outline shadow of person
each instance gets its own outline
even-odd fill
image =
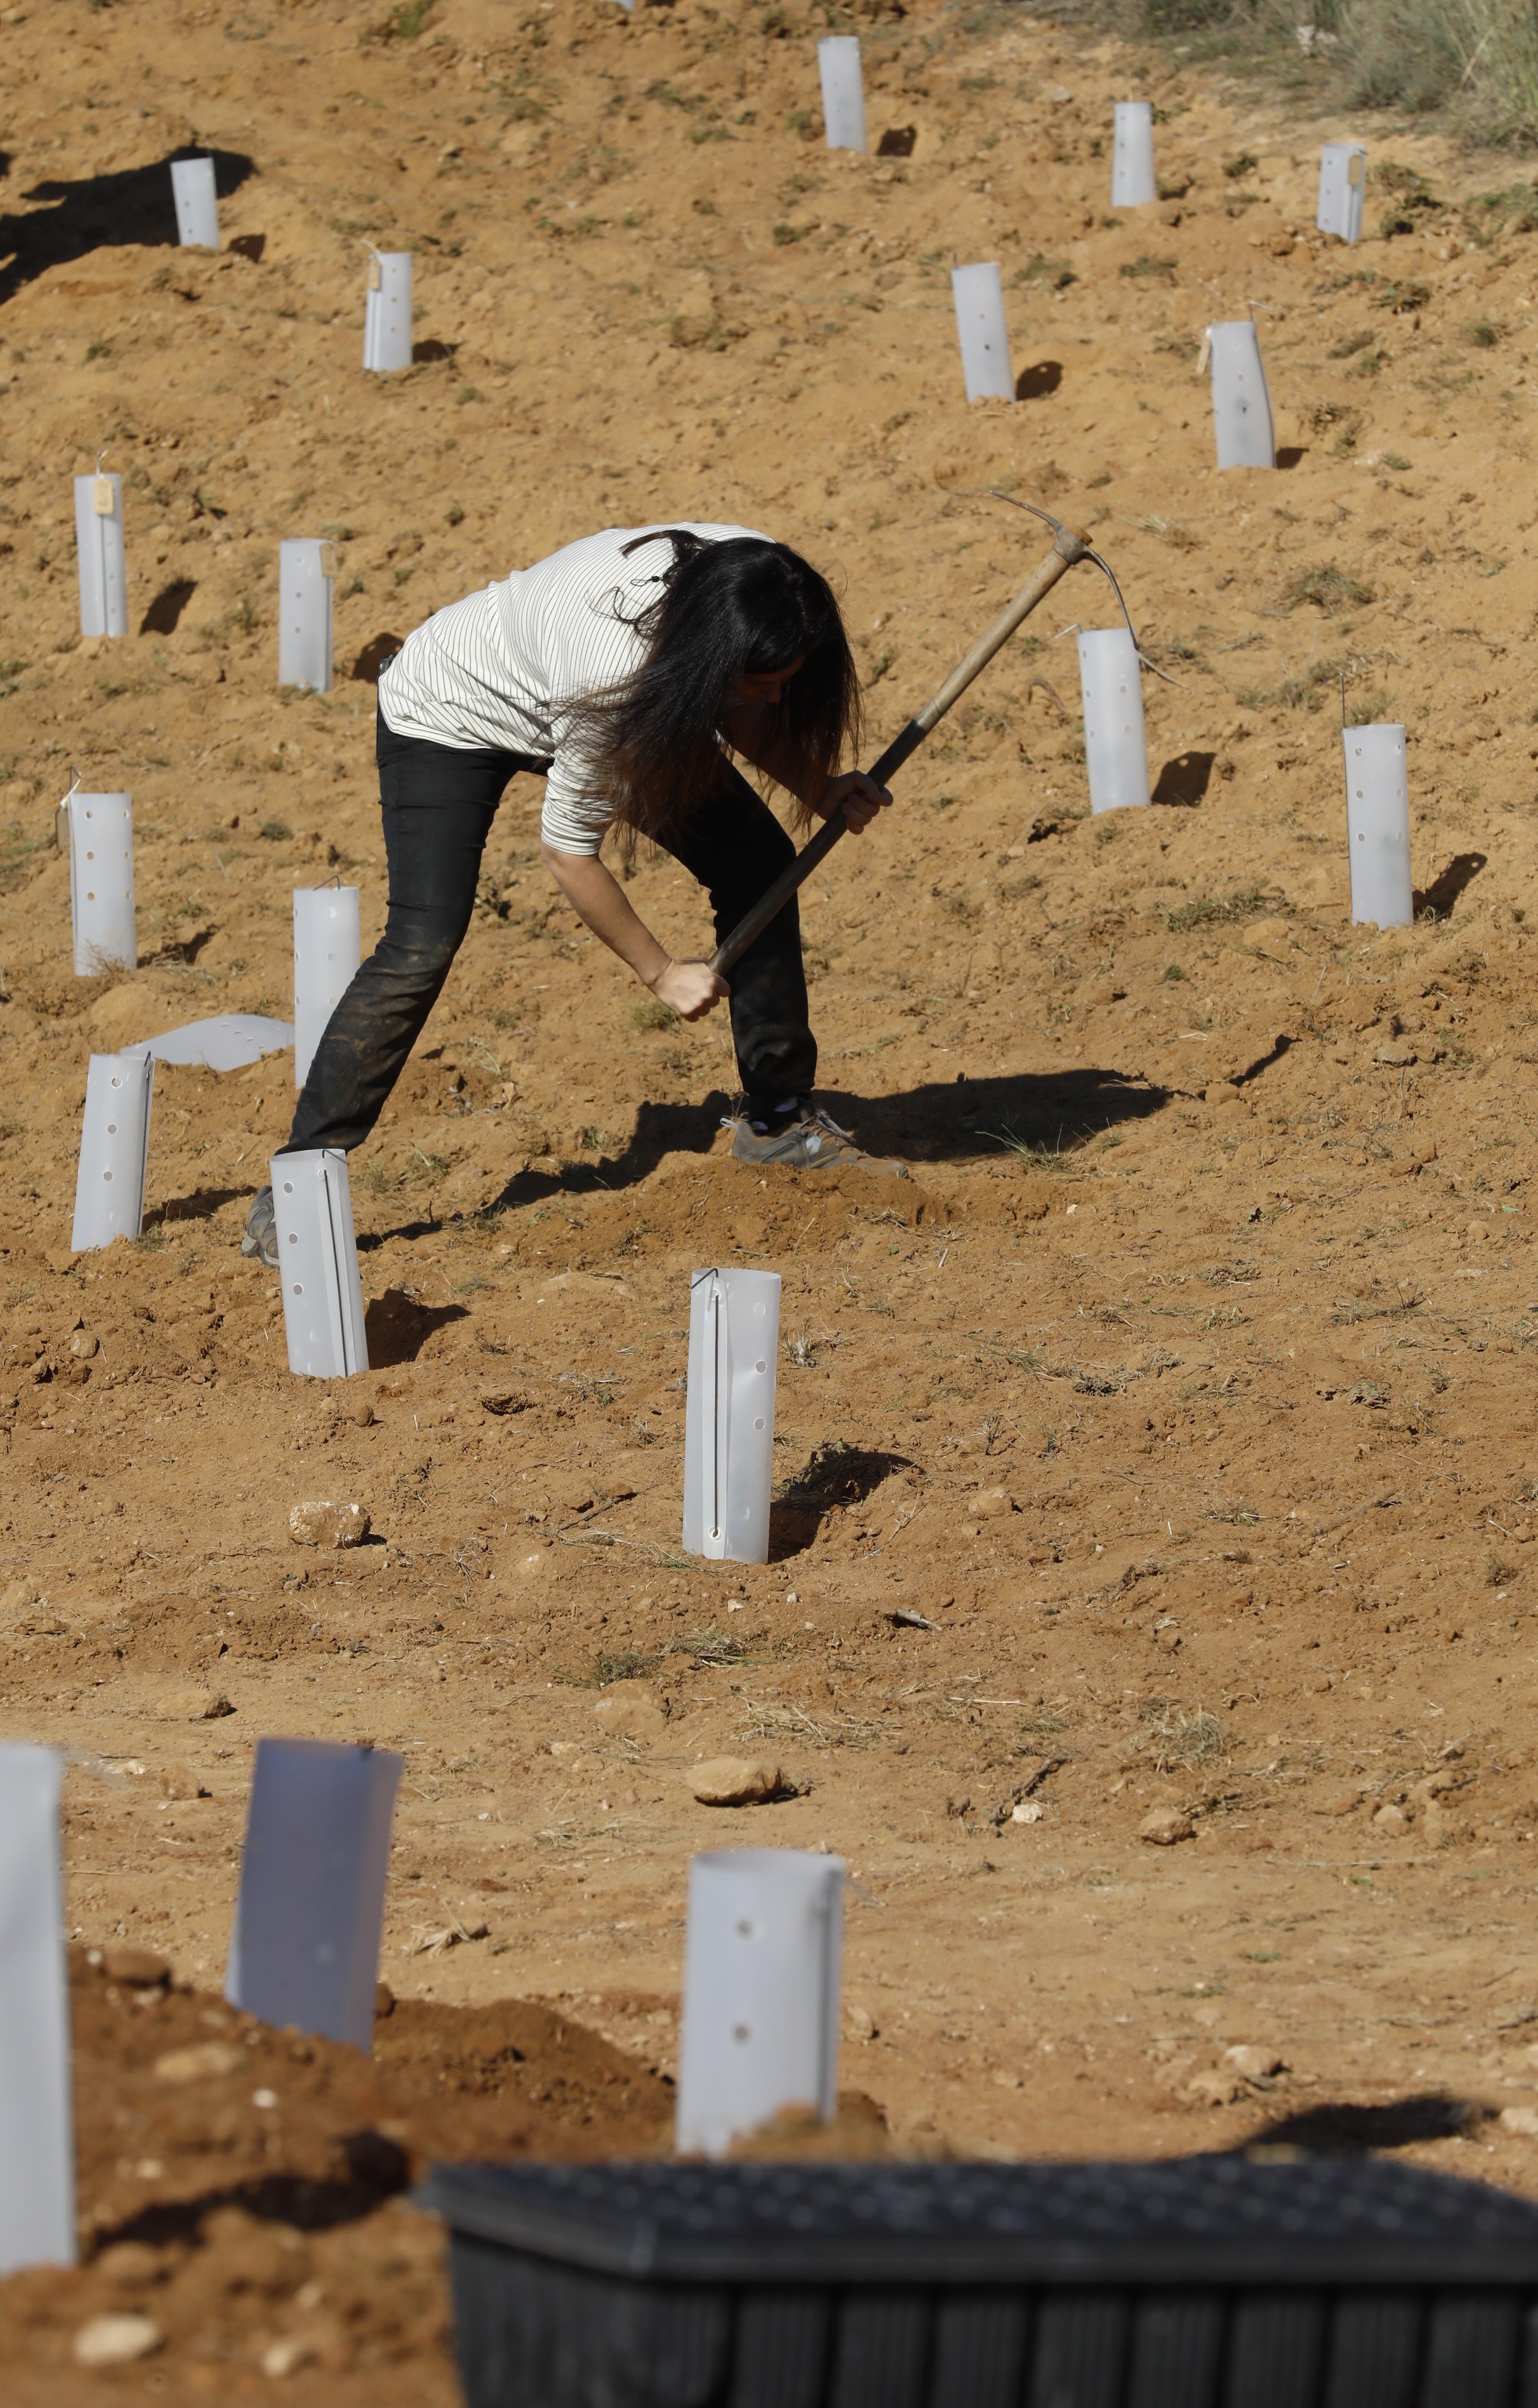
[[[1413,898],[1414,913],[1417,920],[1425,916],[1442,919],[1448,917],[1469,885],[1487,865],[1488,855],[1479,852],[1465,852],[1455,856],[1427,889],[1416,891]]]
[[[184,609],[196,589],[195,580],[179,579],[163,588],[148,607],[140,622],[140,635],[153,633],[167,635],[174,633]]]
[[[467,1308],[457,1304],[427,1306],[399,1289],[390,1288],[367,1305],[365,1319],[369,1368],[380,1369],[413,1361],[428,1337],[441,1326],[467,1318]]]
[[[1318,2102],[1277,2118],[1246,2136],[1237,2153],[1290,2146],[1309,2155],[1351,2157],[1458,2136],[1468,2128],[1472,2116],[1468,2101],[1439,2090],[1366,2105],[1343,2100]]]
[[[22,198],[42,206],[0,215],[0,303],[50,268],[75,262],[101,247],[172,247],[178,242],[170,171],[172,158],[208,155],[214,160],[216,191],[221,198],[235,193],[256,170],[248,155],[218,150],[208,154],[181,150],[147,165],[74,179],[50,179],[27,188]]]
[[[1190,751],[1176,756],[1163,765],[1151,795],[1151,801],[1157,805],[1190,808],[1200,804],[1206,795],[1216,755],[1210,752]]]
[[[249,1197],[250,1189],[201,1188],[183,1197],[169,1198],[158,1207],[145,1214],[143,1226],[146,1230],[165,1223],[212,1219],[227,1204]]]
[[[1015,400],[1022,401],[1049,396],[1058,390],[1062,381],[1063,371],[1061,363],[1055,360],[1044,360],[1023,369],[1015,380]]]
[[[350,674],[353,681],[378,684],[383,666],[400,651],[405,638],[388,631],[376,636],[364,645],[357,654]]]
[[[853,1129],[863,1148],[874,1154],[898,1154],[913,1162],[998,1158],[1001,1151],[1023,1156],[1068,1154],[1125,1122],[1143,1120],[1161,1111],[1169,1100],[1166,1091],[1111,1068],[1076,1068],[1060,1073],[958,1076],[954,1082],[927,1084],[882,1097],[855,1098],[836,1091],[825,1091],[827,1108],[835,1121]]]
[[[621,1190],[641,1183],[668,1154],[705,1154],[712,1152],[731,1102],[722,1091],[713,1091],[699,1104],[656,1104],[644,1100],[638,1109],[634,1135],[622,1154],[594,1163],[568,1163],[553,1173],[529,1169],[514,1175],[492,1206],[494,1211],[557,1197]]]
[[[912,1469],[911,1460],[897,1454],[857,1447],[841,1441],[830,1441],[816,1447],[802,1470],[792,1476],[770,1508],[769,1561],[781,1562],[812,1546],[826,1515],[864,1502],[892,1472]]]

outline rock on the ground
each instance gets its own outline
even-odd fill
[[[666,1727],[666,1708],[648,1684],[641,1681],[624,1681],[611,1684],[594,1705],[595,1717],[608,1733],[649,1744],[661,1737]]]
[[[236,1710],[228,1697],[208,1687],[170,1692],[163,1700],[158,1711],[166,1719],[194,1721],[214,1720],[233,1714]]]
[[[1497,2121],[1503,2130],[1523,2137],[1538,2137],[1538,2110],[1531,2106],[1509,2106],[1501,2111]]]
[[[159,1773],[159,1786],[164,1797],[169,1800],[179,1802],[208,1798],[211,1794],[194,1770],[181,1763],[164,1766]]]
[[[687,1776],[696,1801],[717,1807],[734,1807],[760,1803],[773,1798],[783,1785],[780,1769],[770,1761],[722,1756],[695,1766]]]
[[[1218,2108],[1233,2104],[1244,2095],[1244,2080],[1236,2071],[1212,2071],[1196,2074],[1186,2084],[1183,2095],[1192,2105]]]
[[[1006,1488],[998,1487],[980,1492],[970,1502],[970,1511],[976,1517],[992,1518],[1008,1515],[1016,1510],[1013,1498]]]
[[[211,2079],[220,2079],[237,2071],[247,2060],[243,2050],[228,2042],[209,2041],[191,2043],[164,2053],[155,2061],[153,2071],[158,2080],[177,2086]]]
[[[1225,2062],[1246,2081],[1265,2081],[1286,2070],[1285,2061],[1275,2050],[1259,2045],[1240,2043],[1227,2047],[1224,2052]]]
[[[1176,1809],[1162,1807],[1154,1809],[1143,1819],[1140,1827],[1140,1837],[1149,1843],[1161,1846],[1172,1845],[1194,1837],[1194,1827],[1189,1817]]]
[[[105,1948],[101,1954],[101,1968],[107,1978],[129,1987],[149,1989],[163,1986],[169,1981],[171,1969],[167,1959],[154,1952],[133,1946]]]
[[[89,2319],[75,2334],[72,2354],[77,2363],[89,2368],[107,2368],[129,2364],[148,2357],[160,2347],[164,2337],[158,2325],[150,2316],[126,2312],[103,2314]]]
[[[334,1549],[355,1547],[370,1534],[371,1523],[368,1512],[354,1501],[344,1503],[329,1500],[316,1500],[295,1503],[289,1514],[290,1535],[296,1544]]]

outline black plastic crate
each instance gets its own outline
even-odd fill
[[[469,2408],[1538,2408],[1538,2207],[1481,2186],[1386,2162],[1203,2157],[1159,2164],[637,2164],[438,2168],[418,2195],[451,2225],[458,2355]]]

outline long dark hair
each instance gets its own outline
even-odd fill
[[[586,698],[573,712],[572,736],[589,792],[614,805],[624,854],[633,854],[638,839],[667,841],[711,792],[721,773],[721,727],[739,678],[773,671],[800,657],[803,664],[784,687],[774,731],[777,774],[797,796],[802,824],[812,815],[800,795],[816,795],[847,749],[857,749],[861,722],[858,679],[836,597],[826,580],[789,546],[754,537],[708,541],[680,527],[635,539],[627,552],[650,541],[670,542],[673,553],[657,598],[631,622],[647,641],[646,658],[624,684]]]

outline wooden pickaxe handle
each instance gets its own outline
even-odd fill
[[[1051,551],[1033,575],[957,666],[931,699],[907,723],[871,767],[870,775],[877,784],[885,784],[1071,566],[1089,555],[1091,547],[1084,538],[1059,524]],[[787,868],[769,888],[712,954],[710,966],[718,975],[729,970],[847,831],[847,825],[841,808],[831,812]]]

